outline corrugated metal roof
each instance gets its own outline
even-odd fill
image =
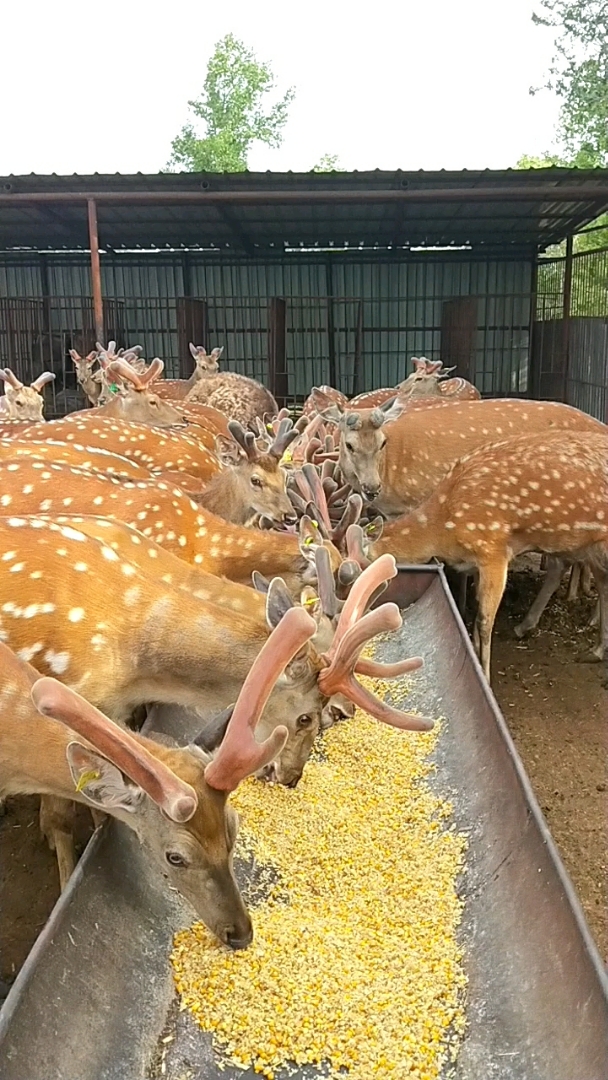
[[[209,249],[248,256],[283,254],[286,249],[333,248],[392,250],[441,247],[465,247],[478,254],[512,258],[540,251],[591,221],[608,206],[608,170],[549,169],[538,170],[431,172],[265,173],[56,176],[0,176],[0,249],[31,248],[38,250],[88,249],[86,199],[96,199],[102,249],[171,248]]]

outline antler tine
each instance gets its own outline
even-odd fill
[[[344,606],[328,656],[331,660],[335,656],[342,639],[363,615],[372,596],[380,586],[397,575],[396,561],[392,555],[385,554],[367,567],[355,583]]]
[[[137,373],[125,359],[111,360],[107,367],[107,371],[110,375],[119,377],[128,381],[134,386],[136,390],[144,390],[144,385]]]
[[[250,461],[257,459],[257,449],[255,445],[255,435],[251,432],[246,431],[238,421],[231,420],[228,424],[228,429],[232,437],[245,452]]]
[[[40,713],[58,720],[93,744],[95,748],[135,782],[163,809],[172,820],[182,822],[189,820],[195,813],[198,801],[196,793],[190,785],[181,779],[166,765],[151,754],[144,744],[134,739],[131,733],[117,725],[74,691],[52,678],[44,677],[37,680],[32,687],[31,696],[34,704]]]
[[[305,447],[305,455],[306,463],[314,464],[315,457],[320,450],[322,450],[322,444],[316,437],[308,441]]]
[[[304,499],[302,499],[300,495],[291,488],[288,488],[288,495],[295,509],[300,516],[307,512],[307,504]]]
[[[301,608],[294,607],[286,613],[264,644],[243,684],[224,738],[216,756],[205,770],[205,778],[210,787],[229,792],[235,790],[241,780],[273,761],[282,750],[288,737],[288,730],[283,726],[276,727],[265,743],[257,743],[254,736],[255,728],[275,683],[287,665],[316,631],[316,622]]]
[[[362,569],[368,568],[371,561],[368,557],[365,550],[365,540],[363,531],[360,525],[355,524],[349,526],[346,533],[346,549],[348,557],[358,563]]]
[[[319,686],[325,696],[343,694],[355,704],[382,722],[403,730],[427,731],[433,729],[434,721],[426,718],[402,712],[382,701],[360,684],[355,677],[360,651],[364,644],[379,633],[397,629],[403,624],[397,605],[390,603],[368,613],[355,624],[351,626],[341,640],[328,667],[323,669],[318,678]],[[370,568],[354,585],[344,607],[339,626],[349,605],[350,598],[359,588]],[[420,666],[419,658],[413,658],[409,663],[408,671]],[[388,675],[381,665],[377,665],[376,672],[382,669],[383,676]]]
[[[159,378],[164,369],[164,362],[159,357],[155,357],[151,362],[146,371],[140,375],[140,379],[143,385],[147,387]]]
[[[362,510],[363,503],[360,495],[354,493],[349,498],[342,515],[338,523],[334,528],[332,532],[332,541],[336,547],[340,549],[346,536],[348,529],[358,521]]]
[[[314,557],[317,576],[317,587],[323,613],[330,619],[334,619],[338,612],[338,602],[329,552],[325,547],[321,546],[316,548]]]
[[[313,498],[312,500],[318,508],[322,520],[328,532],[331,532],[331,522],[326,497],[319,474],[315,466],[312,463],[308,462],[302,466],[302,472],[310,487]]]
[[[288,447],[298,437],[298,433],[294,427],[290,418],[286,417],[280,420],[274,439],[268,450],[269,454],[280,460]]]

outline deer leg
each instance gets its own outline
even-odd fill
[[[505,589],[508,570],[508,558],[495,558],[493,562],[480,566],[478,593],[478,611],[477,622],[479,637],[479,657],[486,679],[490,682],[491,645],[492,634],[496,616]]]
[[[513,629],[516,637],[521,638],[528,632],[537,626],[544,611],[551,598],[560,586],[564,568],[563,560],[550,555],[547,559],[547,569],[543,583],[539,592],[522,621]]]
[[[75,855],[73,833],[74,804],[67,800],[46,795],[41,797],[40,810],[40,829],[47,841],[51,850],[55,852],[57,859],[61,891],[63,891],[74,869],[76,861]]]
[[[574,563],[571,569],[568,589],[566,597],[567,602],[573,602],[578,598],[579,588],[581,581],[581,575],[582,567],[580,563]]]
[[[598,600],[593,613],[589,621],[588,626],[591,628],[600,627],[601,602],[598,598]]]
[[[581,588],[584,595],[588,597],[593,596],[593,575],[591,567],[588,563],[582,564],[581,573]]]

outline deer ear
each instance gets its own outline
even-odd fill
[[[237,466],[246,456],[243,451],[233,439],[222,435],[216,435],[215,441],[217,455],[222,465],[227,466]]]
[[[308,614],[312,616],[318,624],[323,614],[321,601],[315,590],[311,586],[307,586],[301,591],[300,598],[300,602]]]
[[[266,607],[266,620],[271,630],[276,628],[288,610],[295,606],[291,596],[284,581],[278,577],[271,580],[267,594]]]
[[[189,349],[192,356],[196,361],[198,351],[196,346],[192,343],[189,343]]]
[[[211,357],[215,359],[216,361],[219,360],[224,350],[224,346],[216,348],[212,349]]]
[[[256,569],[252,573],[252,579],[254,590],[263,594],[267,594],[271,583],[261,574]]]
[[[85,796],[88,802],[101,810],[114,815],[118,812],[127,813],[134,813],[141,807],[145,794],[141,788],[125,778],[121,771],[104,757],[96,752],[88,749],[77,742],[72,742],[67,745],[66,754],[71,774],[77,790]]]
[[[300,519],[299,530],[299,547],[301,553],[308,563],[315,565],[315,551],[317,547],[322,546],[323,542],[323,538],[319,528],[311,518],[305,513]],[[315,569],[315,578],[316,576],[316,567]]]

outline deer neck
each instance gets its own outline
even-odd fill
[[[198,530],[197,547],[206,571],[218,573],[232,582],[251,586],[253,570],[257,570],[266,577],[281,576],[290,590],[294,593],[303,586],[307,563],[300,550],[299,536],[232,525],[227,537],[223,537],[219,530],[214,533],[208,524]]]
[[[213,477],[200,497],[200,503],[208,511],[219,517],[234,524],[244,525],[251,513],[251,509],[245,495],[243,482],[234,468],[225,468]]]

